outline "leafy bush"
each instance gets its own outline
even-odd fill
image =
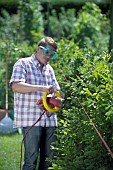
[[[56,71],[57,78],[61,85],[61,89],[65,95],[65,103],[63,109],[58,112],[59,119],[58,140],[56,150],[56,158],[54,163],[54,167],[50,169],[61,170],[73,169],[76,170],[97,170],[95,169],[102,170],[111,170],[113,165],[112,163],[112,159],[109,154],[99,137],[95,131],[92,125],[88,119],[86,113],[88,114],[96,125],[102,135],[111,148],[113,147],[112,137],[113,138],[112,132],[113,110],[113,94],[112,90],[113,86],[112,81],[113,77],[112,75],[113,63],[109,62],[111,56],[107,53],[103,53],[98,56],[93,52],[86,54],[81,51],[73,41],[62,40],[59,44],[59,55],[58,62],[52,63],[54,68]]]

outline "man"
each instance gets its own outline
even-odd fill
[[[15,64],[13,70],[12,76],[10,82],[11,87],[14,92],[14,128],[23,128],[23,134],[24,136],[29,127],[31,127],[40,117],[43,111],[37,104],[37,101],[41,99],[44,92],[48,92],[48,94],[52,94],[55,90],[61,90],[57,81],[52,67],[47,63],[51,59],[55,59],[57,56],[57,45],[55,41],[50,37],[45,38],[41,39],[38,45],[36,53],[30,57],[19,59]],[[36,170],[37,158],[39,158],[39,163],[38,170],[46,170],[53,165],[49,160],[53,158],[53,154],[54,152],[51,148],[51,144],[56,141],[55,131],[57,126],[57,122],[56,113],[50,113],[45,112],[41,117],[40,121],[35,124],[29,131],[26,136],[24,140],[24,146],[25,150],[24,155],[24,161],[23,170]],[[40,150],[40,155],[38,154]]]

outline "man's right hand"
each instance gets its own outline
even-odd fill
[[[47,93],[50,94],[54,93],[54,89],[52,85],[48,86],[45,86],[45,91],[49,92]]]

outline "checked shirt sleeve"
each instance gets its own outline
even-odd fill
[[[26,66],[23,60],[21,59],[19,60],[15,63],[15,64],[13,68],[13,70],[9,85],[12,86],[10,85],[14,82],[25,82],[26,78]]]

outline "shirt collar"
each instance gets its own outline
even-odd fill
[[[37,67],[41,67],[41,65],[38,60],[38,58],[37,60],[35,56],[34,53],[31,57],[34,65]],[[47,62],[45,65],[44,63],[43,70],[47,69],[46,68]]]

